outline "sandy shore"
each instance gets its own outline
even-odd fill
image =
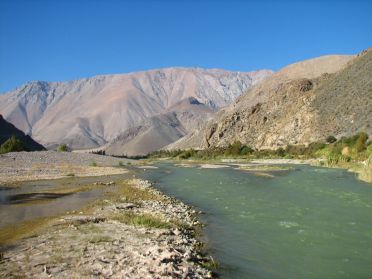
[[[88,209],[78,213],[67,215],[51,221],[47,229],[20,242],[2,252],[0,260],[0,278],[18,277],[23,278],[212,278],[213,274],[202,266],[207,264],[211,261],[201,255],[198,248],[201,244],[196,240],[193,228],[199,224],[195,217],[195,211],[190,207],[155,190],[148,181],[138,180],[131,180],[124,185],[122,195],[103,201]]]
[[[230,167],[228,165],[218,164],[203,164],[199,166],[199,168],[204,169],[215,169],[222,168],[226,168]]]
[[[91,154],[64,152],[44,151],[39,152],[17,152],[4,154],[0,155],[0,184],[4,184],[18,181],[22,181],[46,179],[55,179],[72,176],[96,176],[122,174],[128,171],[122,167],[129,163],[134,164],[131,160]]]

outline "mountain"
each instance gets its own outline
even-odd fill
[[[1,114],[0,115],[0,145],[1,145],[14,135],[18,140],[20,140],[22,144],[22,145],[26,151],[36,151],[45,150],[45,148],[41,145],[32,139],[30,136],[26,135],[12,124],[8,122],[3,118]]]
[[[116,138],[103,148],[107,154],[114,155],[125,155],[129,156],[140,155],[144,155],[160,149],[169,144],[176,141],[195,129],[197,129],[206,121],[211,118],[212,114],[214,111],[206,105],[201,103],[195,97],[190,97],[177,103],[166,111],[168,112],[147,119],[137,126],[130,128]]]
[[[331,134],[338,137],[354,134],[358,131],[372,132],[372,51],[368,50],[357,56],[327,56],[304,61],[290,65],[277,72],[239,97],[229,106],[221,110],[201,129],[166,147],[166,149],[205,148],[213,146],[225,146],[237,141],[258,149],[267,148],[275,148],[292,144],[306,144],[324,139]]]
[[[75,149],[95,148],[106,144],[124,133],[132,133],[129,129],[134,127],[143,126],[145,120],[157,115],[166,114],[169,109],[180,101],[192,97],[213,110],[226,106],[238,96],[260,81],[273,73],[267,70],[243,73],[215,69],[185,68],[167,68],[158,70],[153,70],[126,74],[106,75],[66,82],[45,82],[37,81],[28,83],[5,94],[0,95],[0,111],[7,120],[49,148],[65,143]],[[159,119],[154,124],[165,119]]]

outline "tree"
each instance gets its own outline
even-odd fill
[[[62,152],[68,152],[69,150],[68,146],[66,144],[62,144],[58,146],[57,151]]]
[[[23,145],[22,142],[13,135],[13,136],[3,143],[0,147],[0,154],[11,152],[16,152],[25,150]]]

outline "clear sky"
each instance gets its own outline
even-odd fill
[[[275,1],[201,0],[158,1],[132,0],[125,1],[113,0],[100,1],[96,0],[0,0],[0,92],[4,92],[31,80],[61,81],[102,74],[119,73],[173,66],[190,66],[245,71],[266,68],[276,70],[290,63],[305,59],[327,54],[354,54],[372,45],[372,1],[352,0]]]

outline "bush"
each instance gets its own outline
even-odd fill
[[[255,151],[250,147],[245,145],[241,148],[240,154],[242,155],[246,155],[251,154]]]
[[[23,150],[25,150],[23,145],[22,142],[13,135],[13,136],[3,143],[0,147],[0,154],[11,152],[25,151]]]
[[[319,142],[314,142],[309,144],[306,151],[305,152],[306,155],[311,156],[315,156],[316,152],[326,147],[327,146],[323,143]]]
[[[333,143],[337,141],[337,139],[333,136],[331,135],[327,137],[326,140],[327,143]]]
[[[279,147],[276,151],[276,155],[281,156],[279,157],[284,157],[286,154],[285,150],[281,147]]]
[[[58,146],[57,151],[60,152],[68,152],[69,150],[68,146],[66,144],[62,144]]]
[[[367,147],[366,143],[368,139],[368,135],[366,133],[362,132],[358,134],[358,137],[356,141],[355,146],[357,152],[361,152],[367,148]]]

